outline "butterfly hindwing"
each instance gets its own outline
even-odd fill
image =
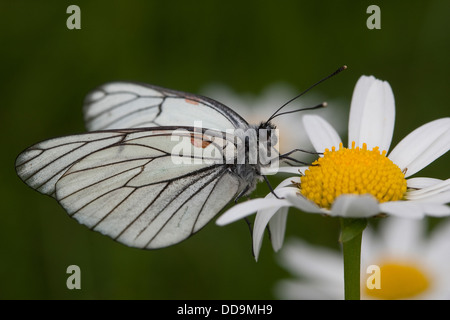
[[[84,108],[84,115],[86,126],[89,131],[113,129],[146,127],[167,126],[193,126],[200,121],[203,128],[215,129],[223,131],[239,127],[248,127],[248,123],[234,111],[222,104],[212,99],[201,96],[145,84],[125,82],[115,82],[105,84],[92,92],[86,97]]]

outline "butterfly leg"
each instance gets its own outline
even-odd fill
[[[277,199],[282,199],[284,198],[280,198],[279,195],[278,197],[271,185],[267,177],[268,176],[263,175],[263,177],[271,192]]]

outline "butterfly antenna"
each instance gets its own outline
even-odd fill
[[[303,108],[295,110],[288,111],[276,114],[277,115],[272,116],[270,120],[272,120],[277,117],[283,115],[294,113],[302,111],[312,110],[326,107],[327,106],[327,102],[324,102],[320,104],[312,107]]]
[[[297,99],[321,83],[330,78],[334,76],[347,69],[347,68],[346,64],[335,71],[331,74],[325,77],[308,88],[296,96],[285,103],[274,112],[269,118],[266,122],[266,124],[276,117],[278,112],[291,102]],[[303,110],[303,109],[299,110],[294,111],[297,112]],[[305,109],[305,110],[309,110],[310,108],[309,109]]]

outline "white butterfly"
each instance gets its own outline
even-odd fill
[[[102,233],[128,246],[149,249],[166,247],[184,240],[198,231],[231,201],[254,190],[258,181],[278,169],[278,159],[294,161],[289,155],[301,149],[295,149],[285,154],[278,154],[276,128],[270,121],[279,115],[322,107],[325,103],[311,108],[278,113],[282,108],[320,83],[347,68],[343,66],[284,104],[267,121],[257,125],[249,125],[242,117],[226,106],[212,99],[201,96],[145,84],[120,82],[105,84],[87,95],[84,108],[84,118],[88,133],[50,139],[36,144],[22,152],[16,159],[16,172],[26,184],[40,192],[54,197],[72,217],[91,229]],[[202,125],[200,129],[194,124],[200,120]]]
[[[258,160],[254,163],[237,163],[237,144],[245,144],[245,137],[235,134],[226,134],[230,129],[243,130],[262,128],[271,131],[276,128],[268,121],[258,126],[251,126],[239,115],[221,103],[205,97],[143,84],[119,82],[103,85],[87,96],[84,108],[84,117],[89,133],[56,138],[38,143],[22,152],[16,159],[16,172],[26,184],[40,192],[54,197],[72,217],[91,229],[102,233],[128,246],[149,249],[165,247],[178,243],[198,231],[232,200],[253,190],[267,165]],[[210,161],[193,161],[189,163],[175,163],[173,159],[196,160],[195,152],[197,150],[208,153]],[[194,153],[174,154],[173,149],[181,144],[185,151],[194,149]],[[202,120],[202,127],[215,130],[197,130],[192,123]],[[231,154],[224,151],[231,146],[235,147]],[[244,156],[248,158],[248,149]]]

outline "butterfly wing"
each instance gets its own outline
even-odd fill
[[[205,128],[220,130],[239,128],[248,128],[248,124],[242,117],[226,106],[212,99],[198,95],[163,88],[146,84],[126,82],[111,82],[103,85],[91,92],[86,98],[84,108],[84,118],[88,131],[113,129],[166,126],[200,126],[194,122],[202,121],[201,126]]]
[[[39,143],[20,154],[16,163],[16,170],[21,179],[33,188],[43,193],[51,195],[63,206],[70,216],[92,229],[101,232],[126,245],[141,248],[160,248],[180,242],[199,230],[209,221],[232,199],[246,186],[246,182],[230,170],[223,163],[223,151],[228,142],[218,136],[212,137],[198,136],[192,129],[176,133],[173,128],[154,128],[95,132],[53,139]],[[209,155],[203,159],[196,157],[198,149]],[[172,151],[178,147],[184,151],[182,157]]]
[[[39,192],[55,197],[55,187],[56,183],[69,167],[74,163],[89,154],[101,149],[122,141],[125,132],[117,131],[115,132],[97,132],[52,139],[38,143],[22,152],[16,159],[16,171],[19,177],[28,185]]]

